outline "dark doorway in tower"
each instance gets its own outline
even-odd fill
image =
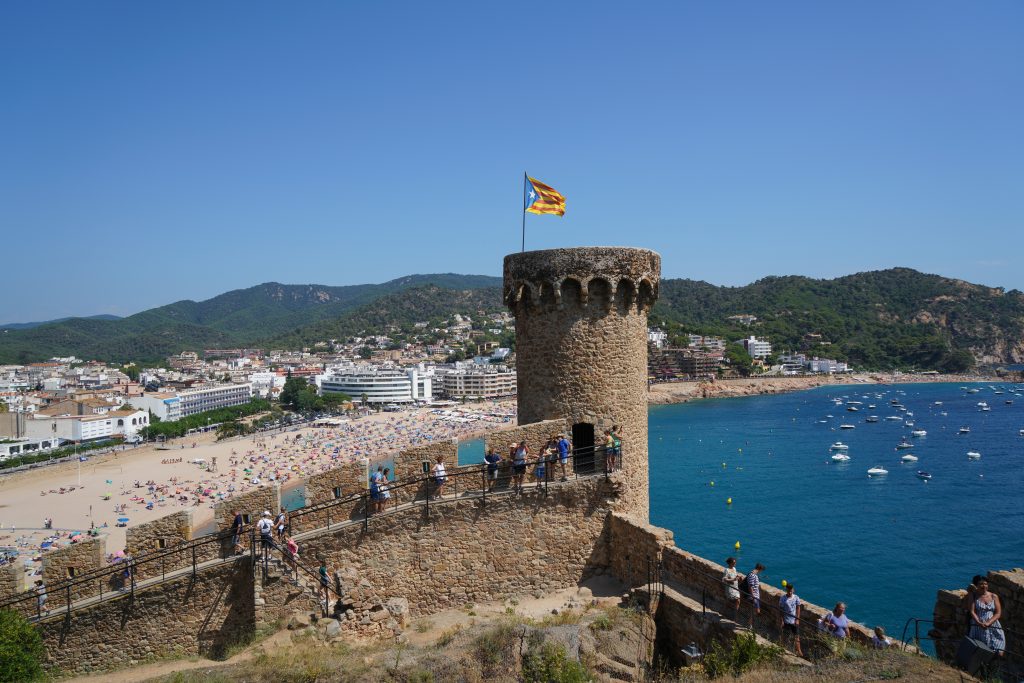
[[[593,473],[595,468],[594,435],[594,425],[590,423],[577,423],[572,426],[572,442],[575,455],[574,469],[579,474],[588,474]]]

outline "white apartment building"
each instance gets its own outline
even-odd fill
[[[252,383],[230,384],[207,385],[193,388],[174,393],[150,393],[131,398],[129,402],[135,407],[145,411],[151,411],[162,421],[173,421],[202,412],[248,403],[252,397]]]
[[[486,398],[491,398],[514,395],[517,389],[517,376],[515,372],[504,366],[489,366],[473,365],[466,367],[460,367],[445,374],[440,378],[443,382],[443,393],[451,398],[465,398],[469,399]]]
[[[704,348],[710,351],[717,351],[724,352],[726,347],[726,343],[724,339],[716,337],[688,334],[689,346],[697,349]]]
[[[751,336],[740,341],[747,352],[752,358],[764,358],[772,354],[772,350],[771,346],[768,341],[756,338],[755,336]]]
[[[668,337],[667,333],[658,328],[648,328],[648,342],[659,349],[663,348]]]
[[[348,363],[343,365],[330,368],[326,374],[316,376],[316,383],[321,393],[345,393],[358,403],[364,396],[369,404],[406,404],[416,402],[428,402],[432,400],[434,372],[421,364],[415,367],[403,369],[391,366],[378,366],[367,364]]]

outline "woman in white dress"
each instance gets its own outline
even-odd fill
[[[740,592],[738,586],[738,573],[736,569],[736,559],[730,556],[727,560],[727,565],[724,571],[722,580],[726,587],[726,599],[733,607],[734,615],[734,619],[738,618],[738,613],[740,605]]]

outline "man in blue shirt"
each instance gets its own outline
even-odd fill
[[[502,459],[492,447],[485,455],[485,461],[487,466],[488,492],[492,491],[497,482],[499,464]]]
[[[566,465],[568,461],[571,448],[571,444],[565,434],[560,434],[557,446],[559,457],[559,461],[561,469],[561,481],[567,481],[566,469]]]

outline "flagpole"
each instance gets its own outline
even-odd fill
[[[526,172],[524,172],[524,184],[522,189],[523,195],[522,225],[522,240],[521,251],[525,253],[525,217],[527,205],[525,187],[528,181],[528,177]]]

